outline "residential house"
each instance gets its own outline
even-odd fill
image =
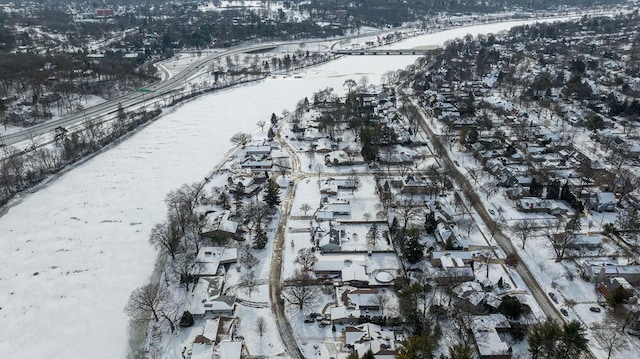
[[[265,157],[257,156],[248,156],[242,161],[240,163],[241,168],[251,170],[252,172],[269,171],[272,169],[272,159],[266,156]]]
[[[468,250],[469,246],[469,241],[461,237],[457,230],[444,223],[438,223],[434,235],[437,241],[443,246],[447,249]]]
[[[202,236],[210,238],[219,238],[223,239],[233,237],[237,232],[239,223],[229,219],[231,213],[228,209],[224,211],[218,211],[210,212],[205,215],[204,225],[202,229]]]
[[[339,305],[330,309],[330,315],[331,323],[333,324],[348,325],[346,324],[352,325],[357,324],[361,315],[360,309],[350,308],[345,305]]]
[[[396,348],[395,335],[393,331],[383,329],[378,325],[370,323],[365,323],[360,325],[345,328],[343,333],[345,338],[345,347],[351,348],[358,353],[358,357],[363,357],[368,351],[372,352],[374,358],[379,359],[392,359],[396,357]]]
[[[619,277],[623,278],[632,284],[636,284],[640,283],[640,265],[621,265],[614,261],[590,260],[584,260],[581,264],[581,276],[586,280],[593,282],[602,282],[607,278]]]
[[[607,278],[603,281],[597,284],[596,291],[603,295],[604,297],[608,299],[611,293],[618,288],[623,288],[626,294],[626,299],[627,299],[634,295],[634,287],[625,279],[621,277],[614,277],[610,278]]]
[[[318,259],[314,265],[314,272],[319,276],[336,275],[340,275],[344,267],[352,264],[365,265],[365,254],[331,254],[329,255],[322,255],[318,257]]]
[[[500,314],[493,314],[484,316],[476,316],[472,317],[471,330],[479,355],[479,359],[508,359],[512,358],[512,348],[500,338],[499,332],[504,332],[510,330],[510,325],[506,317]]]
[[[316,245],[320,249],[322,253],[331,252],[339,252],[341,249],[342,239],[346,234],[344,227],[336,222],[332,221],[327,222],[320,222],[318,226],[314,227],[312,230]],[[328,223],[328,225],[324,224]]]
[[[341,302],[349,308],[358,309],[362,311],[375,310],[380,310],[379,289],[375,288],[345,288],[340,295]]]
[[[595,210],[599,212],[614,212],[616,207],[617,201],[615,194],[611,192],[599,192],[589,197],[589,207],[591,210]]]
[[[197,277],[207,277],[214,276],[218,273],[219,265],[227,265],[237,263],[238,255],[237,248],[211,247],[201,247],[197,255],[196,260],[200,265],[197,272],[192,273]]]
[[[269,146],[251,145],[245,147],[245,154],[248,156],[268,156],[271,152],[271,147]]]
[[[566,249],[581,250],[597,250],[602,247],[602,237],[598,235],[591,235],[579,233],[571,234],[566,232],[554,234],[554,243],[564,243],[565,239],[569,236],[574,236],[568,240],[566,244]]]
[[[192,292],[188,307],[190,312],[194,317],[213,316],[232,316],[235,308],[235,296],[221,296],[220,293],[221,288],[220,279],[212,278],[200,278],[196,287]]]

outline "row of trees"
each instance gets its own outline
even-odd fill
[[[158,109],[153,111],[127,114],[123,111],[119,112],[117,119],[106,123],[101,122],[97,119],[92,119],[85,121],[79,130],[69,131],[63,127],[56,128],[54,132],[55,147],[46,146],[39,137],[30,138],[30,146],[24,150],[19,150],[11,146],[2,146],[3,158],[0,162],[0,205],[6,204],[18,193],[40,182],[49,176],[58,172],[66,166],[73,163],[86,156],[97,151],[119,138],[132,129],[155,118],[161,113]]]

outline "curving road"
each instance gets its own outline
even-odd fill
[[[39,124],[14,133],[8,134],[2,137],[3,145],[12,145],[36,136],[51,132],[58,127],[67,127],[79,124],[89,119],[115,114],[120,106],[125,109],[133,106],[140,105],[179,90],[188,82],[190,78],[196,75],[208,65],[217,59],[231,55],[243,53],[270,49],[287,44],[303,43],[307,41],[298,40],[287,42],[273,42],[243,45],[236,46],[224,51],[212,54],[192,63],[179,73],[172,77],[164,68],[160,67],[161,71],[165,72],[162,80],[147,87],[148,92],[135,92],[127,94],[88,108],[81,112],[58,119]]]
[[[284,246],[284,238],[288,220],[295,195],[297,184],[302,176],[299,158],[289,146],[287,142],[282,139],[278,130],[276,138],[280,144],[288,153],[292,163],[292,171],[291,176],[293,181],[281,206],[281,218],[274,241],[272,258],[270,266],[269,285],[269,291],[272,307],[283,345],[291,358],[300,359],[305,358],[298,345],[289,322],[286,317],[284,311],[284,303],[282,295],[282,262]]]

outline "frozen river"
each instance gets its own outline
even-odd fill
[[[132,290],[148,281],[153,269],[157,253],[146,243],[150,228],[165,217],[164,197],[167,192],[183,184],[204,178],[230,146],[229,139],[234,132],[255,132],[259,120],[268,121],[272,112],[281,113],[283,109],[293,109],[297,101],[324,87],[332,87],[338,92],[343,92],[343,81],[368,75],[370,83],[378,83],[383,72],[404,68],[417,58],[411,56],[367,57],[355,56],[345,58],[302,72],[300,78],[272,79],[201,97],[178,107],[127,140],[63,175],[48,186],[26,197],[0,218],[0,350],[0,358],[121,358],[126,356],[128,338],[126,317],[123,308]],[[512,26],[516,23],[502,23],[495,25],[483,25],[410,39],[404,46],[440,45],[448,39],[468,33],[476,34],[500,30]]]

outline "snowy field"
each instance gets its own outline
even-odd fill
[[[343,94],[343,81],[367,75],[372,82],[378,82],[384,72],[405,67],[416,59],[412,56],[382,57],[356,57],[346,58],[299,73],[301,78],[272,79],[201,97],[175,109],[124,142],[78,166],[36,193],[27,195],[0,218],[0,238],[4,239],[0,253],[0,319],[0,358],[36,358],[44,356],[55,358],[122,358],[127,354],[127,319],[122,310],[132,290],[147,282],[153,271],[156,253],[146,242],[150,228],[165,217],[164,195],[181,184],[203,179],[230,146],[229,138],[236,132],[257,130],[256,122],[269,119],[271,113],[293,108],[300,99],[328,86]]]

